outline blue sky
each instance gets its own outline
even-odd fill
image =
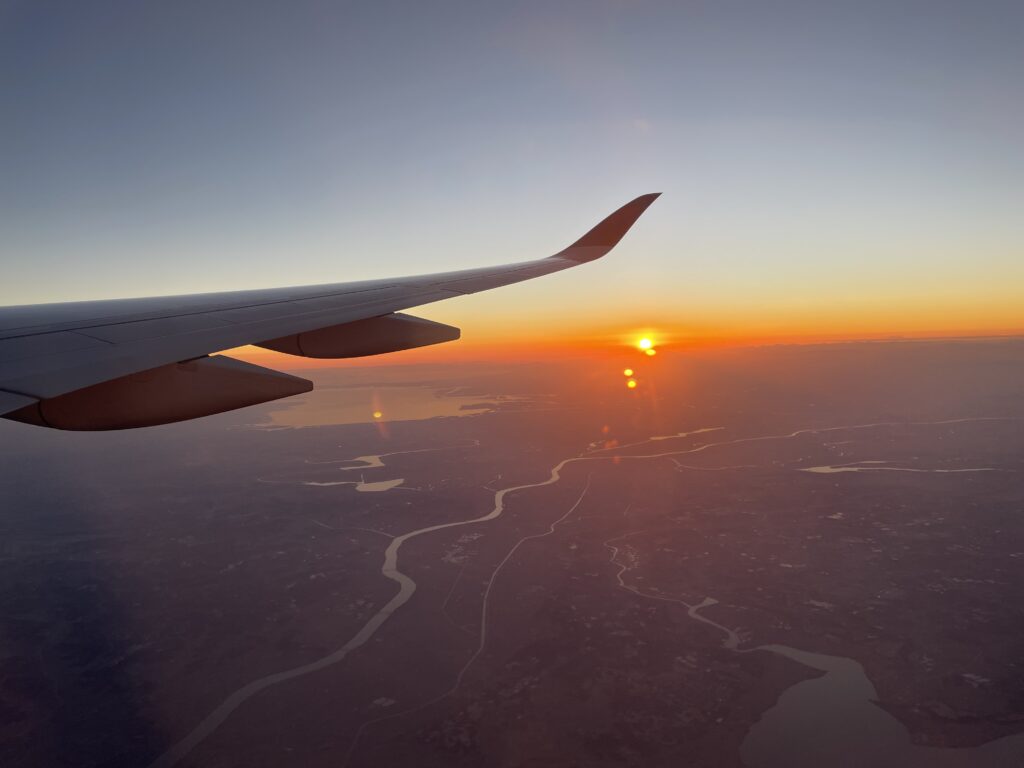
[[[466,298],[424,314],[460,324],[477,315],[492,332],[525,319],[540,327],[610,322],[781,331],[822,319],[823,327],[851,327],[869,316],[901,332],[943,322],[966,329],[988,310],[992,327],[1024,327],[1017,299],[1024,294],[1024,4],[1005,2],[771,3],[581,2],[577,3],[11,2],[0,4],[0,304],[221,290],[366,278],[506,262],[553,253],[623,201],[652,190],[666,193],[607,262],[490,296]]]

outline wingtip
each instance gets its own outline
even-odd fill
[[[596,259],[608,252],[617,244],[644,212],[662,193],[658,192],[642,195],[627,203],[605,218],[568,248],[558,254],[558,257],[582,262]]]

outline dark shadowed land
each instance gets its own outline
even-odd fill
[[[513,766],[709,765],[1020,765],[1024,748],[1024,342],[1002,341],[784,347],[522,365],[340,369],[319,374],[318,391],[295,401],[157,429],[104,434],[58,433],[0,422],[0,617],[0,763],[6,766],[120,765]],[[634,367],[638,388],[627,391],[622,369]]]

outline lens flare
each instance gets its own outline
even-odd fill
[[[381,419],[383,415],[381,411],[377,410],[379,411],[374,411],[372,415],[374,419]]]
[[[645,354],[648,356],[653,356],[657,354],[657,350],[656,350],[652,348],[649,348],[645,350]]]
[[[637,384],[636,380],[631,379],[627,381],[627,387],[631,389],[632,389],[636,388]]]
[[[623,375],[627,377],[632,377],[634,373],[633,369],[629,368],[627,368],[623,371]]]

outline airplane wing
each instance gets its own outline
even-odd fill
[[[458,339],[459,329],[400,313],[404,309],[523,281],[599,259],[614,247],[658,194],[640,196],[612,213],[572,245],[550,257],[515,264],[403,278],[287,288],[181,296],[0,307],[0,416],[42,426],[78,430],[122,429],[168,423],[226,411],[312,390],[311,381],[212,353],[250,344],[305,357],[342,358],[377,354]]]

